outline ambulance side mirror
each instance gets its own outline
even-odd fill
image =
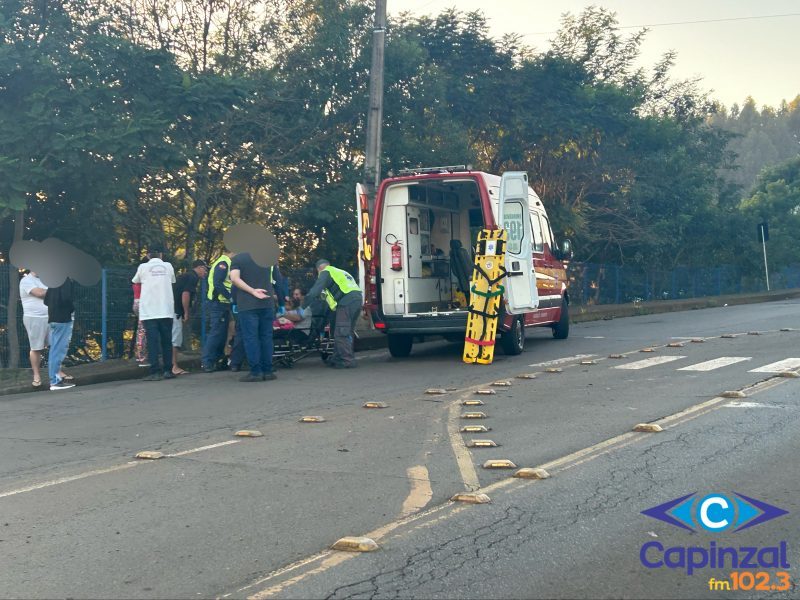
[[[556,258],[560,260],[570,260],[573,258],[574,252],[573,252],[571,240],[567,239],[563,239],[561,243],[561,248],[557,250]]]

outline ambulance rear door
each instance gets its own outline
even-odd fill
[[[532,251],[532,235],[528,194],[528,178],[526,172],[506,172],[501,177],[498,211],[498,221],[508,233],[508,240],[506,245],[505,266],[507,272],[505,281],[507,306],[507,313],[519,314],[538,308],[538,296]]]

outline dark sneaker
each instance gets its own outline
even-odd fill
[[[275,373],[274,372],[270,372],[262,375],[262,380],[265,381],[269,381],[277,379],[277,377]]]
[[[356,362],[351,363],[333,362],[328,364],[329,367],[336,369],[347,369],[356,368],[357,366]]]
[[[75,387],[75,384],[70,382],[64,381],[63,380],[55,384],[50,384],[50,390],[53,391],[65,390],[70,388]]]
[[[143,378],[143,381],[160,381],[164,378],[159,374],[151,374]]]
[[[215,370],[213,366],[205,365],[202,366],[202,371],[206,373],[213,373]]]
[[[262,381],[262,375],[255,375],[248,373],[248,374],[242,377],[240,377],[239,381],[244,382],[258,382]]]
[[[170,371],[168,371],[163,374],[163,379],[172,379],[176,378],[176,375]]]
[[[232,372],[240,372],[241,370],[241,366],[239,365],[229,365],[229,370]]]

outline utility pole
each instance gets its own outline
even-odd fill
[[[371,208],[374,201],[374,196],[380,181],[380,164],[384,77],[384,55],[386,26],[387,0],[376,0],[376,8],[372,40],[372,60],[370,73],[369,108],[367,119],[366,148],[364,170],[364,183],[368,192]]]
[[[766,243],[769,239],[769,233],[768,224],[765,220],[764,222],[758,224],[759,236],[762,245],[765,270],[766,283],[767,291],[770,291],[770,286],[768,266],[767,257],[766,247]]]

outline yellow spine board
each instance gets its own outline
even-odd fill
[[[475,263],[471,280],[471,292],[463,358],[464,363],[492,364],[498,323],[500,304],[503,296],[504,288],[501,283],[505,276],[504,261],[507,233],[504,229],[496,230],[483,229],[479,234],[476,249]]]

